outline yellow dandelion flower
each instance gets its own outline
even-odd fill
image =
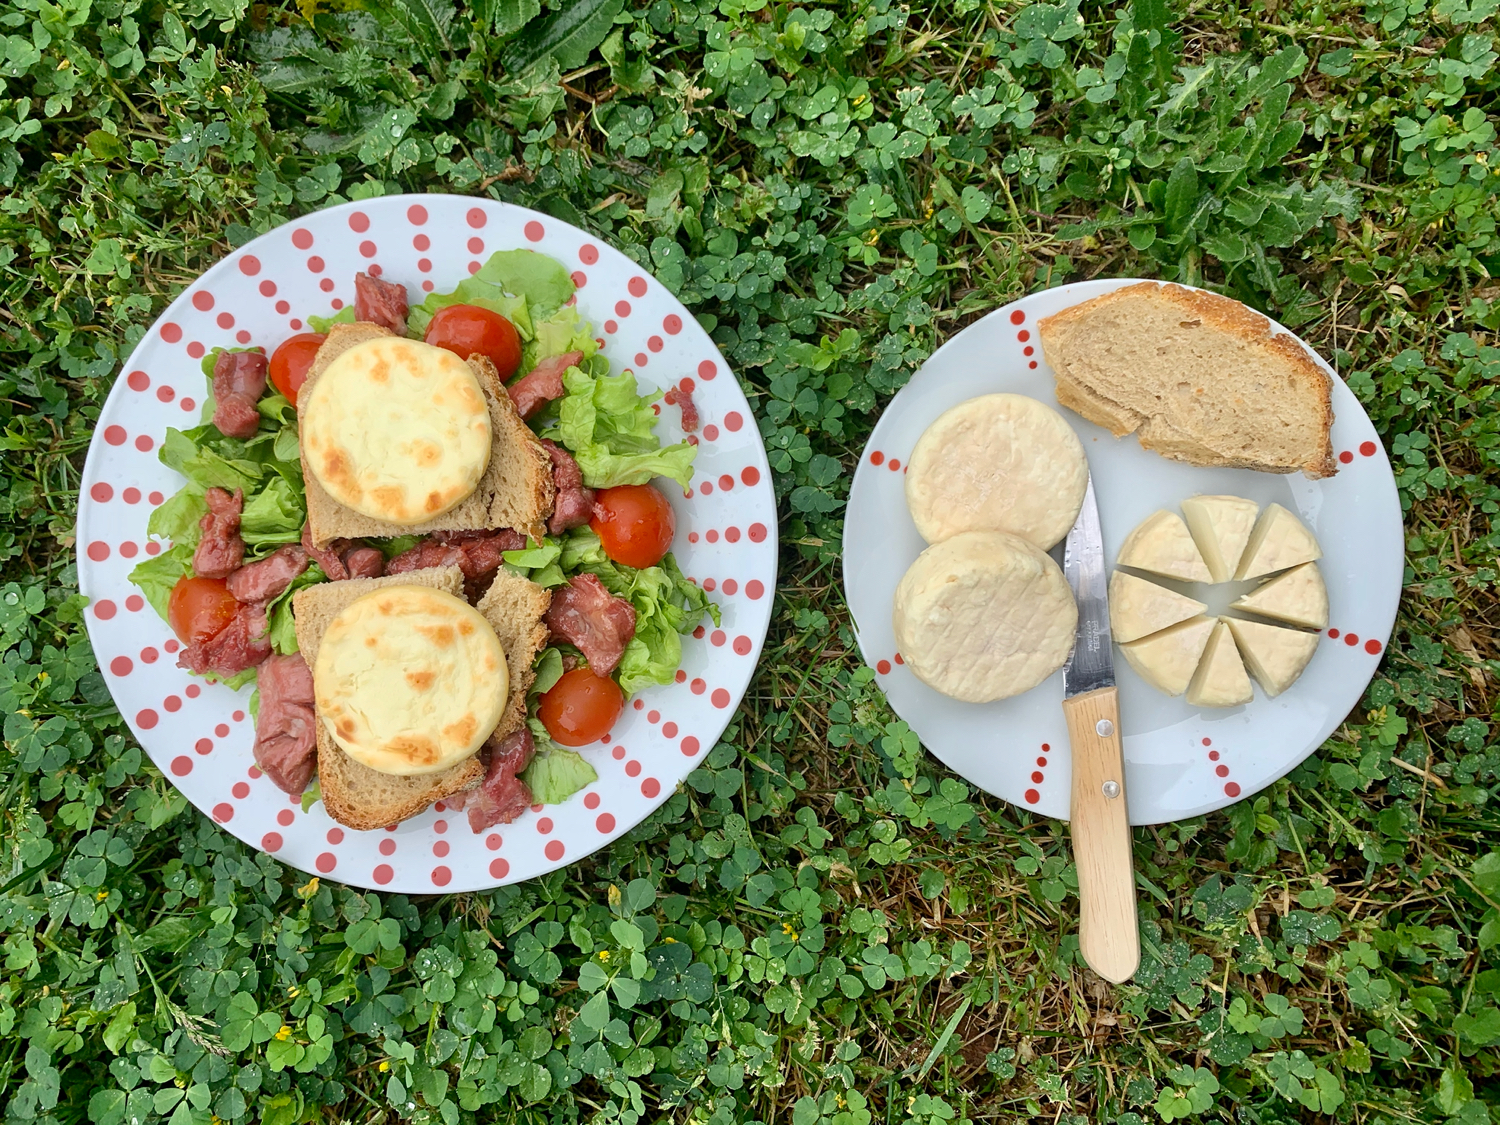
[[[383,1060],[379,1063],[378,1070],[382,1073],[390,1070],[390,1064],[389,1060]]]
[[[598,951],[598,957],[601,962],[607,962],[610,957],[610,951],[606,949]]]
[[[108,897],[109,893],[107,890],[102,890],[96,894],[96,901],[102,901]]]
[[[291,1037],[292,1029],[287,1025],[283,1024],[275,1034],[275,1038],[280,1041],[285,1041]]]

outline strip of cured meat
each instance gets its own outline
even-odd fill
[[[355,275],[355,308],[357,321],[376,324],[389,330],[399,337],[407,333],[408,299],[404,286],[379,279],[361,271]]]
[[[534,752],[534,743],[530,730],[524,726],[492,747],[487,747],[480,753],[488,755],[486,775],[478,788],[446,798],[445,803],[450,809],[466,811],[471,829],[476,833],[499,824],[510,823],[533,803],[532,793],[519,776],[530,762]]]
[[[212,673],[222,677],[229,677],[259,664],[272,654],[264,606],[257,603],[242,603],[226,626],[209,639],[189,643],[179,653],[177,665],[198,674]]]
[[[256,404],[265,390],[268,372],[268,358],[263,351],[257,349],[243,352],[222,351],[216,358],[213,370],[212,385],[215,407],[213,423],[227,437],[246,439],[254,436],[259,426],[260,416]]]
[[[259,667],[257,682],[260,697],[253,751],[257,765],[282,791],[299,796],[308,784],[316,766],[316,722],[312,674],[301,653],[287,655],[271,654]]]
[[[576,366],[583,358],[582,351],[573,351],[541,361],[531,372],[509,386],[507,390],[518,412],[523,419],[528,419],[538,412],[548,403],[562,396],[565,392],[563,375],[569,367]]]
[[[285,591],[290,584],[307,569],[310,560],[306,550],[294,544],[283,547],[264,559],[241,567],[228,576],[226,584],[230,593],[240,602],[267,603]]]
[[[238,489],[232,494],[222,488],[212,487],[204,494],[209,512],[199,520],[200,538],[193,557],[193,570],[199,577],[226,578],[241,566],[246,546],[240,535],[241,514],[243,507],[243,491]]]
[[[581,470],[570,452],[551,440],[542,440],[551,459],[555,493],[554,510],[546,528],[550,535],[559,535],[572,528],[586,525],[590,520],[595,499],[594,491],[584,486]]]
[[[567,585],[555,591],[545,619],[553,637],[573,645],[581,651],[596,675],[609,675],[618,664],[625,648],[635,634],[636,612],[630,603],[609,593],[597,576],[585,573],[571,577]]]

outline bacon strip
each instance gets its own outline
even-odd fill
[[[594,491],[584,486],[580,468],[571,454],[557,443],[545,439],[541,442],[546,448],[551,459],[555,493],[554,510],[546,528],[551,535],[559,535],[572,528],[586,525],[590,520],[595,499]]]
[[[531,372],[506,388],[521,418],[529,419],[548,403],[562,396],[565,392],[563,376],[567,369],[578,364],[583,358],[582,351],[573,351],[541,361]]]
[[[486,775],[478,788],[446,798],[444,803],[453,810],[466,810],[471,830],[477,833],[495,825],[509,823],[524,812],[532,803],[532,793],[518,775],[526,768],[534,754],[534,743],[530,730],[524,726],[492,747],[486,746],[480,753],[488,756]]]
[[[389,330],[398,336],[405,336],[408,313],[408,298],[404,286],[379,279],[360,271],[355,276],[355,313],[358,321],[376,324]]]
[[[228,576],[226,584],[231,594],[241,602],[266,603],[283,593],[291,583],[307,569],[310,561],[307,552],[299,546],[291,545],[283,547],[264,559],[241,567]]]
[[[232,494],[223,488],[211,487],[204,496],[209,510],[199,521],[201,535],[193,556],[193,568],[197,576],[211,578],[227,578],[242,564],[246,545],[240,535],[241,514],[243,507],[243,490],[237,490]]]
[[[628,601],[612,596],[595,575],[585,573],[570,578],[568,585],[555,591],[545,619],[553,637],[574,645],[581,651],[595,673],[602,676],[609,675],[619,663],[626,646],[635,635],[636,611]]]
[[[177,665],[198,674],[212,673],[224,677],[232,676],[261,663],[272,653],[264,606],[258,603],[243,603],[225,627],[209,639],[188,644],[179,653]]]
[[[268,371],[268,357],[261,349],[242,352],[220,352],[215,361],[212,382],[215,407],[213,423],[227,437],[246,439],[255,436],[261,418],[255,405],[265,389]]]

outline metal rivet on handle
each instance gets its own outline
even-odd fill
[[[1108,799],[1113,799],[1119,796],[1121,791],[1119,783],[1113,780],[1108,780],[1103,783],[1102,788],[1103,795]]]
[[[1101,737],[1108,737],[1113,733],[1114,728],[1112,721],[1106,718],[1098,720],[1096,724],[1096,733]]]

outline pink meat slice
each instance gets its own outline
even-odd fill
[[[221,352],[215,360],[212,383],[215,406],[213,423],[225,436],[243,439],[253,437],[258,429],[260,417],[256,404],[265,389],[268,371],[268,358],[263,351],[258,349],[244,352]]]
[[[582,351],[572,351],[542,361],[530,372],[509,386],[507,390],[518,412],[523,419],[528,419],[550,402],[562,396],[565,392],[563,376],[569,367],[576,366],[583,358]]]
[[[559,535],[572,528],[586,525],[590,520],[595,499],[595,491],[584,486],[581,470],[570,452],[553,441],[542,440],[552,462],[552,471],[555,489],[554,511],[549,519],[547,529],[550,535]]]
[[[312,674],[303,657],[298,653],[288,655],[272,654],[260,665],[257,681],[260,698],[253,752],[257,764],[278,787],[291,795],[300,795],[308,784],[316,765],[316,722]]]
[[[408,297],[404,286],[379,279],[360,271],[355,276],[355,308],[357,321],[376,324],[389,330],[399,337],[406,334],[408,310]]]
[[[382,576],[385,562],[384,556],[379,549],[368,547],[356,547],[345,554],[342,561],[351,578],[374,578]]]
[[[226,578],[241,566],[246,547],[239,533],[243,503],[243,491],[238,489],[232,494],[222,488],[212,487],[204,494],[209,512],[199,520],[200,538],[193,557],[193,569],[199,577]]]
[[[241,602],[266,603],[283,593],[291,583],[307,569],[310,560],[306,551],[301,546],[289,545],[283,547],[264,559],[242,566],[229,575],[226,583],[230,593]]]
[[[219,633],[206,640],[188,644],[179,653],[177,665],[198,674],[212,673],[227,678],[259,664],[270,655],[271,649],[264,606],[256,603],[240,604],[235,615]]]
[[[555,591],[545,619],[553,637],[573,645],[581,651],[596,675],[608,675],[617,667],[626,646],[635,635],[636,613],[630,602],[612,595],[594,574],[579,574],[569,579],[568,585]]]
[[[526,768],[534,754],[534,743],[530,730],[524,726],[492,747],[487,746],[481,753],[488,756],[486,775],[478,788],[445,799],[445,804],[453,810],[466,810],[471,830],[477,833],[495,825],[509,823],[524,812],[533,802],[532,793],[518,775]]]

